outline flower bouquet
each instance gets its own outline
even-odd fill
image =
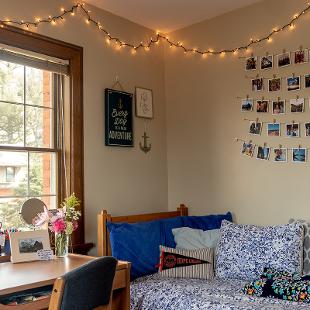
[[[34,226],[41,226],[47,223],[49,230],[55,233],[55,255],[58,257],[64,257],[68,255],[69,237],[78,227],[78,220],[82,213],[76,209],[80,206],[80,200],[73,194],[69,197],[65,199],[65,200],[61,205],[61,207],[55,210],[49,210],[45,208],[44,212],[37,215],[33,222]]]

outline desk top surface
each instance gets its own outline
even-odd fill
[[[24,290],[38,287],[53,284],[56,278],[63,276],[66,273],[96,258],[94,257],[80,255],[70,254],[68,257],[55,259],[50,261],[39,261],[19,263],[14,264],[10,262],[4,263],[0,263],[0,295],[4,295]],[[117,270],[128,268],[128,263],[124,262],[118,262]]]

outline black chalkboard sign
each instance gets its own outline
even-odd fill
[[[108,146],[114,146],[133,147],[133,127],[132,108],[133,94],[121,91],[110,89],[105,89],[105,144]]]

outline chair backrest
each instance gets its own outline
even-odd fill
[[[61,278],[56,280],[51,299],[49,310],[92,310],[98,307],[108,305],[110,300],[117,262],[116,258],[110,257],[103,257],[94,260],[68,273]]]

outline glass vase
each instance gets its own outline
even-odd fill
[[[55,233],[55,253],[56,257],[64,257],[68,256],[69,237],[69,235],[64,232],[60,232],[62,233]]]

